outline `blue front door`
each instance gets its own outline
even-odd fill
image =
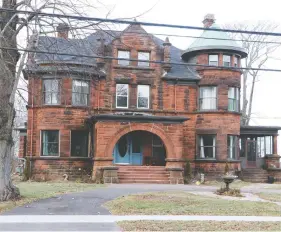
[[[142,159],[143,161],[142,153],[142,149],[141,138],[136,135],[138,134],[133,132],[132,134],[126,135],[121,138],[115,146],[113,155],[114,157],[114,163],[117,164],[140,165],[142,165]]]

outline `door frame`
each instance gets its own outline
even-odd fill
[[[246,158],[247,168],[256,168],[257,166],[257,141],[255,140],[251,140],[253,139],[249,140],[247,138],[246,143],[246,149],[245,147]],[[250,144],[250,143],[254,144],[255,148],[254,147],[255,151],[255,160],[253,161],[249,161],[248,159],[249,155],[248,150],[248,144]]]

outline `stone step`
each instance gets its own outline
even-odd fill
[[[146,172],[140,171],[118,171],[119,174],[130,175],[138,175],[145,174],[149,175],[154,174],[160,175],[169,174],[168,172],[162,171],[144,171]]]
[[[134,180],[122,179],[118,181],[120,182],[118,183],[122,183],[120,184],[125,183],[123,184],[128,183],[134,183],[138,184],[142,183],[149,184],[170,184],[170,181],[168,180],[153,180],[149,179],[145,180]]]
[[[158,174],[153,173],[149,174],[145,173],[147,174],[140,173],[134,174],[136,173],[118,173],[118,176],[121,177],[135,177],[135,178],[144,176],[149,177],[155,178],[160,177],[169,177],[169,174],[168,173]]]

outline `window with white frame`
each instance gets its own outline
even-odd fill
[[[273,153],[273,136],[260,136],[262,137],[257,137],[257,153],[258,157],[264,157],[266,155],[272,155]]]
[[[128,60],[122,60],[123,59],[130,59],[130,51],[118,50],[118,58],[120,58],[122,59],[120,60],[118,59],[118,65],[126,66],[130,65],[130,61]]]
[[[60,85],[61,81],[58,79],[44,79],[43,82],[43,96],[44,104],[49,105],[56,105],[60,104]]]
[[[228,92],[228,110],[231,111],[238,112],[240,111],[239,106],[240,108],[240,93],[239,88],[235,87],[229,87]]]
[[[128,84],[116,84],[116,108],[128,108],[129,92],[129,88]]]
[[[239,60],[237,56],[234,56],[234,67],[238,67],[238,64]]]
[[[74,130],[72,131],[71,132],[71,156],[76,157],[88,157],[88,137],[89,133],[88,131],[84,131]]]
[[[199,135],[198,138],[198,155],[200,159],[215,159],[216,155],[216,136],[214,135]]]
[[[216,55],[212,54],[214,55],[209,55],[209,65],[214,66],[218,66],[218,55]]]
[[[150,86],[148,85],[138,85],[137,90],[137,108],[148,109],[149,107],[150,90]]]
[[[217,109],[217,88],[214,86],[209,86],[207,87],[200,87],[199,104],[199,109],[202,110],[213,110]]]
[[[230,67],[231,65],[231,56],[229,55],[223,55],[223,66],[226,67]]]
[[[41,131],[41,155],[44,156],[58,156],[59,154],[59,131],[57,130],[45,130]]]
[[[78,80],[73,80],[72,85],[72,105],[81,106],[86,106],[88,105],[89,97],[89,83],[88,81]]]
[[[238,145],[238,136],[232,135],[228,135],[227,137],[227,141],[228,157],[230,159],[237,159]]]
[[[138,52],[138,60],[144,60],[149,61],[150,59],[150,53],[148,52]],[[138,61],[138,66],[143,67],[148,67],[151,65],[149,64],[151,63],[147,62]]]

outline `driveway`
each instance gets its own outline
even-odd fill
[[[5,213],[4,215],[81,215],[110,215],[110,212],[102,206],[105,202],[116,198],[125,195],[136,193],[163,191],[200,191],[204,192],[213,191],[218,187],[204,186],[182,185],[159,185],[137,184],[121,184],[119,185],[110,185],[107,187],[84,192],[66,194],[51,198],[37,201],[24,206],[15,208],[12,210]],[[1,231],[5,230],[22,231],[44,230],[69,231],[120,231],[116,224],[111,222],[89,223],[79,223],[79,221],[70,223],[61,223],[57,222],[44,224],[36,221],[32,223],[12,223],[0,224]],[[250,187],[245,187],[243,192],[254,192],[261,191],[259,187]],[[77,217],[82,219],[84,217]]]

